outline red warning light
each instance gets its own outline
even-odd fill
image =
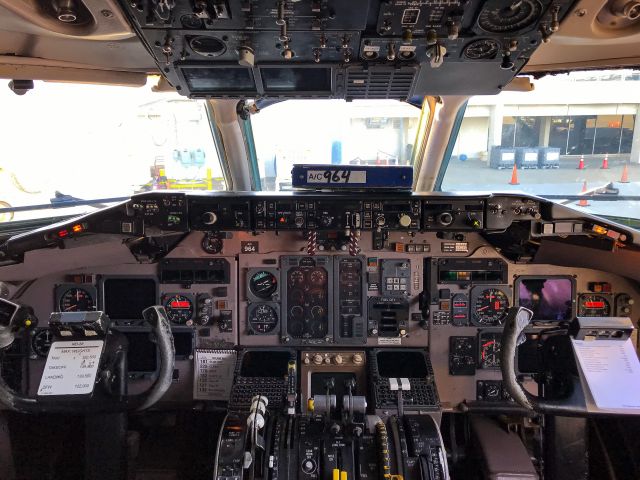
[[[191,306],[189,301],[172,301],[170,305],[172,309],[173,308],[182,309],[187,309]]]
[[[64,238],[68,236],[69,236],[69,234],[68,230],[62,230],[58,232],[57,235],[60,238]]]

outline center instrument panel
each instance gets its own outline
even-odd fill
[[[354,0],[348,1],[322,0],[179,0],[173,1],[141,0],[121,2],[124,13],[165,77],[180,93],[193,97],[286,97],[387,98],[406,99],[427,94],[491,94],[500,91],[526,63],[540,44],[548,41],[574,3],[570,0],[452,0],[444,2],[434,0],[404,1]]]
[[[540,199],[516,195],[467,197],[408,194],[331,194],[257,195],[149,193],[92,214],[11,238],[0,247],[3,258],[19,263],[0,268],[0,278],[10,290],[23,279],[28,281],[16,299],[31,306],[40,322],[22,347],[31,360],[22,379],[32,392],[37,386],[51,339],[46,323],[51,311],[103,310],[129,341],[129,371],[131,391],[144,390],[157,370],[157,354],[140,312],[149,305],[164,305],[172,325],[176,350],[175,382],[164,400],[190,404],[193,400],[194,352],[199,349],[237,349],[240,353],[230,403],[244,406],[265,384],[285,396],[285,377],[267,367],[278,352],[287,351],[279,365],[286,371],[287,361],[296,364],[304,402],[324,389],[330,377],[340,398],[346,382],[354,382],[355,393],[365,395],[374,409],[391,408],[397,401],[388,379],[408,378],[413,387],[404,399],[406,408],[456,409],[460,404],[509,404],[499,371],[501,332],[507,309],[517,304],[534,310],[534,322],[519,352],[518,369],[527,379],[538,371],[536,340],[540,331],[579,316],[627,316],[636,321],[637,286],[615,274],[583,268],[571,268],[518,260],[496,239],[516,230],[537,243],[551,237],[594,239],[633,247],[635,240],[633,232]],[[34,280],[28,274],[32,254],[51,261]],[[262,374],[242,374],[242,358],[249,352],[258,368]]]

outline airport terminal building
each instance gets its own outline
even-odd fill
[[[507,91],[495,96],[475,96],[469,100],[456,143],[452,153],[454,158],[487,160],[494,145],[509,148],[526,147],[552,147],[560,149],[560,163],[576,162],[578,156],[592,157],[602,157],[606,155],[632,163],[640,163],[640,122],[636,121],[640,106],[640,73],[622,70],[604,73],[587,72],[537,80],[534,91],[524,93]]]

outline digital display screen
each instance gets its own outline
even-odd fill
[[[0,326],[4,327],[9,326],[12,318],[15,314],[18,308],[15,304],[0,299]]]
[[[584,305],[586,308],[604,308],[605,306],[605,302],[603,301],[586,301],[585,300]]]
[[[240,376],[245,377],[284,377],[288,370],[288,364],[291,359],[291,353],[284,351],[248,351],[243,355]]]
[[[439,274],[439,283],[473,282],[502,283],[503,276],[503,272],[498,270],[483,270],[471,271],[449,270],[440,269]]]
[[[106,314],[113,320],[143,320],[142,311],[151,306],[157,305],[156,281],[152,279],[130,278],[109,278],[104,281],[103,289],[104,293],[104,309]]]
[[[379,373],[381,377],[388,378],[424,378],[429,374],[424,355],[422,352],[414,351],[382,351],[377,353],[376,358]]]
[[[190,91],[195,92],[256,92],[255,83],[250,70],[246,68],[183,68],[182,72],[189,87]]]
[[[262,68],[260,71],[265,92],[331,92],[331,68],[287,68]]]
[[[542,321],[567,321],[572,319],[573,284],[570,278],[529,278],[521,277],[517,283],[517,291],[518,305],[530,309],[533,313],[533,320]]]
[[[174,331],[172,332],[174,340],[175,354],[176,359],[184,359],[188,357],[193,354],[193,331]]]
[[[124,334],[128,341],[128,350],[127,355],[128,371],[131,373],[152,373],[156,371],[158,366],[157,357],[157,348],[155,343],[150,340],[151,332],[126,332]]]

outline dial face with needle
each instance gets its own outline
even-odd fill
[[[499,368],[501,364],[500,359],[502,338],[502,334],[498,332],[481,332],[479,336],[479,364],[480,368]]]
[[[505,33],[517,31],[532,27],[542,14],[542,4],[537,0],[515,0],[511,1],[497,0],[489,0],[483,6],[478,18],[478,24],[484,31],[492,33]]]
[[[509,307],[509,301],[507,295],[502,289],[491,287],[474,292],[472,303],[473,319],[475,324],[480,326],[499,325],[503,322]]]
[[[67,290],[61,295],[59,303],[59,310],[62,312],[71,312],[90,311],[95,310],[95,302],[93,297],[86,289],[74,287]]]

